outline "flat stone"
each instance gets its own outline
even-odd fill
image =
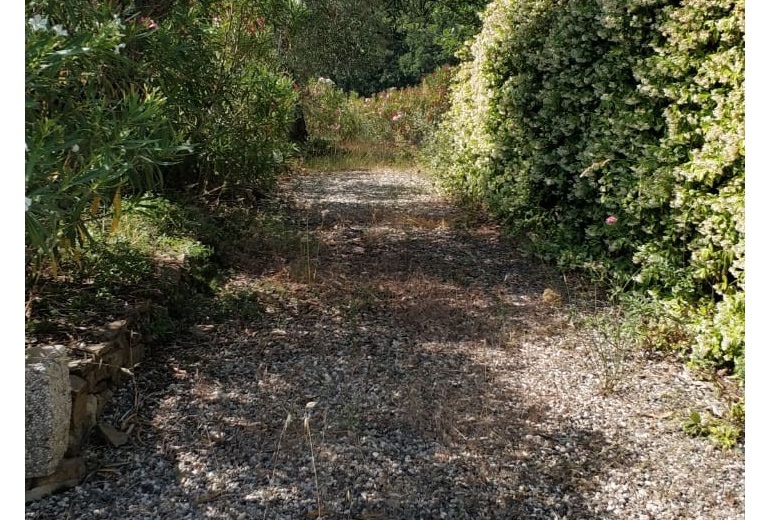
[[[114,447],[120,447],[128,442],[128,434],[125,433],[118,430],[112,426],[106,423],[101,422],[96,425],[98,430],[104,440]]]
[[[79,394],[85,390],[86,390],[88,385],[86,380],[74,374],[70,374],[70,383],[71,391],[76,394]]]
[[[33,479],[32,487],[25,491],[25,502],[29,502],[38,500],[56,492],[71,488],[78,485],[86,475],[86,467],[84,459],[80,457],[77,457],[63,460],[52,474],[44,477]]]
[[[109,341],[112,340],[125,330],[127,322],[126,320],[118,320],[110,323],[105,326],[102,330],[102,336]]]
[[[88,407],[89,395],[86,387],[83,391],[76,393],[72,391],[72,412],[71,416],[69,441],[66,455],[75,455],[80,453],[81,445],[92,425],[88,421]]]
[[[94,381],[93,377],[92,362],[86,359],[77,359],[68,361],[69,372],[80,377],[85,381],[87,385],[91,385]]]
[[[106,343],[99,343],[95,344],[88,345],[82,349],[96,356],[102,356],[110,349],[110,345]]]

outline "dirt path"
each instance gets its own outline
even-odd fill
[[[415,172],[387,171],[299,175],[282,186],[288,204],[256,229],[253,243],[239,244],[229,288],[234,317],[205,322],[149,360],[138,374],[141,424],[125,449],[94,448],[89,458],[93,473],[82,486],[27,506],[26,518],[355,519],[607,519],[742,519],[744,453],[714,451],[706,441],[681,434],[682,413],[692,407],[720,408],[712,388],[693,379],[681,366],[633,355],[623,361],[626,371],[615,392],[601,396],[602,367],[590,361],[593,345],[570,324],[581,288],[570,285],[540,264],[520,254],[493,225],[467,216],[432,192],[429,181]],[[134,387],[118,393],[112,412],[117,419],[133,404]],[[560,293],[561,303],[542,296],[548,287]]]

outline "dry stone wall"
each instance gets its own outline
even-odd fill
[[[109,323],[101,332],[101,342],[74,347],[65,347],[61,345],[28,348],[25,357],[25,469],[26,485],[25,502],[36,500],[56,491],[77,485],[86,474],[85,462],[82,456],[83,447],[92,429],[97,425],[100,414],[116,387],[130,377],[131,369],[144,357],[144,347],[139,337],[126,320]],[[117,430],[111,438],[120,438]],[[108,429],[108,424],[99,426]]]

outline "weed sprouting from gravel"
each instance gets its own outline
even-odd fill
[[[614,309],[600,312],[586,319],[586,329],[581,336],[583,346],[587,351],[587,360],[593,369],[600,376],[602,393],[607,394],[612,393],[622,381],[630,369],[630,365],[641,344],[641,340],[638,330],[638,323]]]
[[[269,481],[269,486],[273,486],[275,480],[276,470],[276,462],[280,452],[282,440],[287,430],[293,419],[291,412],[288,412],[277,442],[276,449],[271,459],[271,473]],[[268,509],[268,504],[266,501],[263,519],[267,519]]]
[[[303,422],[305,431],[307,435],[310,451],[314,480],[316,496],[317,510],[317,514],[316,518],[321,519],[322,517],[322,512],[321,501],[316,464],[314,449],[310,425],[310,414],[317,403],[314,401],[306,403],[304,422]]]

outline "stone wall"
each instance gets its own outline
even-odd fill
[[[26,485],[25,502],[36,500],[54,492],[77,485],[87,473],[82,453],[83,447],[115,388],[129,377],[132,369],[144,357],[144,348],[137,334],[132,331],[127,321],[117,321],[107,325],[101,332],[101,342],[75,347],[52,346],[27,348],[25,359],[25,469]]]

